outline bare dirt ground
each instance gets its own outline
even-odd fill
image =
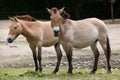
[[[32,66],[33,67],[34,65],[32,57],[32,53],[24,37],[20,35],[12,44],[7,43],[7,41],[6,40],[9,29],[9,27],[8,27],[10,23],[8,20],[0,20],[0,68],[10,67],[14,67],[16,68]],[[112,68],[120,69],[120,24],[107,24],[108,26],[108,32],[110,40],[110,41],[112,52],[111,60]],[[93,65],[94,58],[92,53],[89,47],[88,48],[80,49],[74,49],[73,56],[73,64],[74,68],[91,68]],[[42,48],[42,63],[43,67],[50,67],[54,68],[56,63],[56,54],[53,47],[49,47],[47,48]],[[99,59],[99,68],[106,68],[106,60],[104,54],[103,56],[103,51],[101,47],[98,45],[99,50],[101,53],[101,55]],[[65,54],[63,50],[62,49],[63,55],[62,61],[61,63],[61,67],[66,67],[67,65],[66,55]]]

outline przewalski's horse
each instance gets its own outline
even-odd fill
[[[29,44],[30,47],[32,51],[33,55],[33,57],[35,65],[35,71],[36,71],[40,70],[38,71],[42,72],[41,59],[41,53],[42,47],[49,47],[54,45],[56,53],[57,53],[57,64],[55,70],[53,71],[54,75],[57,71],[58,72],[61,59],[62,55],[60,47],[58,40],[59,39],[52,34],[54,34],[52,30],[50,21],[42,22],[44,21],[39,21],[32,17],[28,15],[22,15],[24,16],[19,16],[11,17],[9,18],[11,22],[9,28],[9,32],[7,40],[10,43],[12,43],[20,34],[24,36]],[[38,51],[35,50],[39,49],[38,50]]]
[[[72,74],[72,68],[73,70],[72,62],[72,58],[73,48],[80,48],[78,49],[84,48],[90,46],[94,54],[94,58],[95,58],[94,62],[94,66],[91,72],[92,73],[94,74],[96,72],[97,68],[98,61],[99,55],[99,53],[97,47],[97,42],[99,42],[103,49],[107,60],[107,63],[108,73],[111,73],[111,69],[110,60],[111,51],[109,43],[109,39],[108,37],[107,30],[106,26],[107,27],[104,22],[96,18],[91,18],[80,20],[75,21],[70,19],[67,18],[69,18],[69,14],[67,14],[64,10],[64,8],[60,9],[54,8],[50,9],[47,9],[48,11],[51,15],[50,17],[51,21],[51,25],[53,29],[54,35],[55,37],[59,37],[60,42],[62,45],[64,50],[65,50],[67,57],[69,66],[68,70],[68,74]]]

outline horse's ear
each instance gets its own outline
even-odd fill
[[[49,13],[50,15],[52,13],[50,9],[48,7],[47,10]]]
[[[14,18],[9,16],[9,20],[12,21],[14,21]]]
[[[19,19],[16,17],[14,17],[14,21],[19,22]]]
[[[59,12],[60,14],[63,13],[65,7],[64,7],[60,9]]]

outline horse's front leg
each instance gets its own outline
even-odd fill
[[[57,43],[54,45],[55,49],[55,50],[57,54],[57,63],[56,67],[52,73],[52,74],[56,74],[59,70],[60,62],[61,62],[62,54],[60,47],[60,45],[61,44]]]
[[[39,71],[42,72],[42,67],[41,63],[42,57],[41,56],[42,44],[39,44],[38,49],[38,55],[39,67]]]
[[[38,67],[37,58],[36,53],[37,55],[36,50],[36,46],[32,46],[32,44],[30,47],[32,51],[33,55],[33,57],[35,65],[35,71],[38,71]]]
[[[64,50],[65,50],[68,61],[68,64],[69,66],[67,74],[74,74],[72,72],[73,68],[72,63],[72,58],[73,48],[69,45],[62,45]]]

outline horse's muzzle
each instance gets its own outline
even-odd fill
[[[12,43],[13,41],[13,39],[9,37],[8,36],[7,41],[8,43]]]
[[[54,36],[57,37],[59,36],[59,31],[55,30],[54,32]]]

